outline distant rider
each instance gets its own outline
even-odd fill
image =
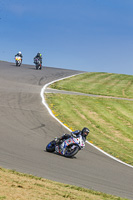
[[[42,64],[42,55],[39,51],[36,56],[35,55],[34,60],[37,58],[40,60],[41,66]],[[35,64],[35,61],[34,62]]]
[[[88,128],[85,127],[81,130],[83,131],[77,130],[73,132],[72,131],[70,136],[70,134],[65,134],[59,138],[55,138],[56,144],[59,145],[63,142],[64,139],[67,139],[71,137],[72,136],[76,138],[80,138],[82,140],[80,140],[82,144],[81,147],[84,148],[85,146],[85,144],[86,138],[89,133],[90,132]]]
[[[21,57],[21,61],[22,63],[22,59],[23,57],[21,51],[20,51],[14,56],[16,57],[17,56]]]
[[[20,56],[22,58],[23,57],[21,52],[20,51],[14,56],[17,57],[15,56]]]

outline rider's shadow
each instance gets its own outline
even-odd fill
[[[75,156],[71,157],[67,157],[55,152],[49,152],[45,150],[43,151],[50,154],[53,154],[57,156],[60,156],[67,159],[77,159],[77,157]]]

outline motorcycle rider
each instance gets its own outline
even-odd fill
[[[82,147],[85,147],[85,144],[86,138],[90,131],[88,128],[84,127],[82,130],[81,132],[81,130],[77,130],[73,132],[72,131],[70,136],[70,134],[65,134],[63,135],[59,138],[56,137],[55,140],[56,144],[59,145],[59,149],[60,147],[60,146],[64,139],[67,139],[71,137],[72,136],[78,138],[80,138],[81,136],[82,140]]]
[[[14,56],[17,57],[15,56],[20,56],[22,58],[23,57],[21,51],[20,51]]]
[[[42,64],[42,55],[39,51],[36,56],[35,55],[34,60],[37,58],[40,60],[41,66]],[[35,62],[34,61],[34,63],[35,63]]]

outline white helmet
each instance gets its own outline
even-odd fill
[[[20,50],[18,53],[21,54],[22,54]]]

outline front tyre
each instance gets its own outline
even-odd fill
[[[46,147],[46,151],[50,152],[54,152],[55,150],[55,140],[51,141]]]
[[[67,157],[72,157],[77,154],[79,150],[79,146],[77,145],[72,145],[74,144],[67,146],[65,152],[64,156]]]
[[[21,65],[21,63],[18,63],[19,68]]]
[[[42,65],[40,63],[39,70],[43,69],[42,68]]]
[[[36,70],[38,70],[38,65],[36,65]]]

